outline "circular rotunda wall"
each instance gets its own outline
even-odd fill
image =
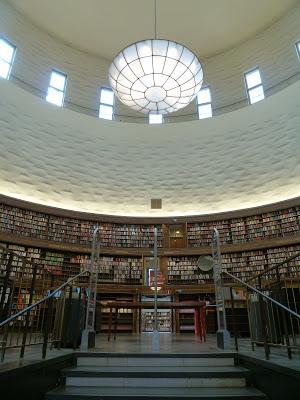
[[[197,215],[252,207],[284,200],[300,195],[299,175],[299,128],[300,85],[298,81],[299,65],[294,46],[300,35],[300,4],[286,12],[280,19],[251,38],[217,55],[201,60],[204,64],[205,82],[212,90],[214,107],[218,109],[234,103],[245,102],[243,72],[255,66],[260,67],[265,87],[269,89],[292,76],[294,83],[258,104],[205,120],[155,126],[104,121],[65,109],[60,109],[29,93],[28,89],[44,98],[52,68],[58,68],[68,74],[67,100],[68,108],[86,108],[97,111],[97,89],[106,84],[109,61],[68,46],[36,26],[7,2],[0,1],[0,24],[2,33],[16,44],[18,48],[10,82],[0,81],[0,127],[2,136],[0,154],[1,171],[0,186],[2,194],[51,206],[105,214],[139,216]],[[150,210],[150,198],[162,198],[162,210]],[[118,105],[118,114],[128,113],[128,109]],[[192,111],[193,104],[185,113]]]

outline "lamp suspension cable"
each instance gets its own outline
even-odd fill
[[[154,0],[154,38],[146,39],[133,43],[125,48],[117,54],[112,63],[109,70],[109,77],[110,85],[121,102],[134,110],[147,114],[151,113],[160,114],[167,114],[178,110],[185,107],[194,99],[201,88],[203,80],[203,72],[201,64],[196,55],[186,47],[176,42],[166,39],[157,39],[157,0]]]

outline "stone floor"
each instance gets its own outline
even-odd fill
[[[216,343],[216,335],[208,335],[206,342],[201,342],[200,339],[192,334],[182,334],[160,333],[160,341],[159,351],[163,353],[190,353],[213,352],[223,352],[223,350],[218,349]],[[89,351],[95,352],[132,353],[152,353],[152,333],[144,333],[142,334],[119,334],[116,339],[108,341],[106,335],[97,335],[96,340],[96,348]],[[11,349],[6,351],[4,362],[0,362],[0,371],[6,369],[14,368],[18,365],[25,365],[42,360],[41,359],[42,350],[40,345],[27,347],[23,361],[19,359],[20,349]],[[271,348],[271,353],[269,362],[295,369],[300,371],[300,352],[294,352],[292,361],[287,358],[286,349],[278,348]],[[254,353],[251,349],[251,345],[249,339],[239,339],[239,353],[265,360],[264,349],[260,347],[256,347]],[[74,349],[63,349],[59,350],[53,349],[47,351],[47,359],[53,358],[74,352]],[[230,351],[235,351],[233,339]]]
[[[216,343],[216,335],[209,335],[206,342],[201,342],[199,338],[192,334],[183,334],[159,333],[159,351],[165,353],[189,353],[222,351],[217,348]],[[141,353],[145,353],[152,352],[152,333],[142,333],[138,335],[132,334],[119,334],[114,341],[112,337],[109,342],[106,335],[97,335],[96,346],[95,351],[114,352],[122,353],[126,352]]]
[[[210,352],[224,352],[217,348],[216,335],[208,335],[206,342],[201,342],[200,339],[192,334],[186,334],[176,335],[168,333],[160,333],[160,352],[167,353],[187,353]],[[108,341],[106,335],[98,335],[96,345],[95,351],[108,352],[152,352],[152,333],[144,333],[139,335],[134,335],[122,334],[118,335],[115,341],[112,339]],[[267,362],[278,364],[300,371],[300,352],[293,351],[293,359],[289,360],[287,356],[287,352],[285,348],[272,347],[271,349],[270,360]],[[252,351],[250,341],[247,337],[238,340],[239,346],[239,353],[265,360],[265,353],[263,347],[255,347],[255,351]],[[231,351],[235,351],[234,340],[231,340]]]

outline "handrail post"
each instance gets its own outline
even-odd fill
[[[154,248],[153,252],[154,274],[154,286],[155,290],[154,295],[154,329],[152,335],[152,351],[159,351],[160,345],[160,339],[158,327],[158,323],[157,302],[157,276],[158,270],[157,272],[158,267],[157,252],[157,229],[155,226],[154,231]]]
[[[285,264],[283,263],[276,265],[277,281],[277,286],[279,290],[278,296],[279,296],[278,300],[271,297],[262,290],[262,275],[260,274],[255,277],[257,279],[259,288],[252,286],[248,283],[249,281],[245,281],[226,271],[221,272],[225,274],[235,281],[246,287],[249,293],[250,290],[258,296],[256,302],[258,307],[252,307],[249,303],[249,295],[248,298],[248,316],[250,324],[249,323],[251,337],[254,336],[251,340],[252,350],[254,350],[254,343],[263,343],[264,346],[266,359],[269,359],[271,343],[268,340],[268,333],[272,333],[273,324],[268,323],[266,316],[266,311],[268,311],[269,302],[273,307],[276,306],[281,311],[282,321],[285,335],[285,342],[289,358],[292,358],[292,347],[300,349],[296,342],[294,345],[290,345],[290,337],[286,317],[286,312],[289,315],[292,323],[292,317],[297,318],[298,326],[300,325],[300,314],[292,309],[283,304],[284,302],[282,289],[280,283],[280,277],[279,266]],[[261,326],[261,333],[263,337],[263,341],[253,335],[252,328],[252,321],[254,320],[252,316],[252,310],[255,315],[257,310],[258,316],[258,320]]]
[[[214,227],[212,237],[212,251],[213,265],[214,279],[215,289],[216,307],[218,327],[217,336],[217,346],[222,349],[230,349],[230,334],[227,328],[225,304],[223,285],[222,278],[222,265],[220,248],[219,231]]]
[[[252,316],[253,312],[251,309],[250,300],[250,291],[248,287],[246,287],[247,293],[246,297],[247,296],[246,300],[247,304],[247,310],[248,318],[249,330],[250,334],[251,346],[252,351],[255,351],[254,343],[254,339],[252,326],[253,314]]]
[[[44,329],[44,337],[42,349],[42,358],[45,359],[47,351],[48,342],[49,332],[51,325],[51,319],[53,303],[53,296],[51,296],[48,300],[49,303],[47,311],[45,308],[45,312],[47,312],[45,327],[43,327]],[[51,278],[51,291],[53,291],[54,283],[54,276],[52,273]]]
[[[283,309],[280,309],[281,323],[282,321],[284,331],[285,341],[285,342],[287,349],[288,358],[291,359],[292,359],[292,352],[290,346],[290,339],[289,337],[287,324],[286,315]],[[281,285],[280,275],[278,267],[276,269],[277,284],[278,292],[278,296],[281,303],[283,303],[283,298],[282,294]],[[287,264],[287,265],[289,269],[288,262]]]
[[[268,342],[268,335],[267,330],[265,310],[263,297],[259,293],[259,299],[260,317],[260,321],[262,330],[265,353],[265,356],[268,361],[269,358],[269,354],[270,352]],[[261,277],[259,277],[259,282],[260,292],[262,288],[261,281]]]
[[[2,342],[0,348],[0,361],[3,362],[4,360],[6,350],[6,346],[9,332],[8,329],[9,329],[9,325],[8,324],[4,326],[4,331],[2,337]],[[8,314],[8,316],[11,311],[12,307],[13,296],[14,290],[14,280],[13,283],[11,287],[11,291],[9,297]]]
[[[0,300],[0,322],[2,321],[4,313],[4,305],[6,293],[9,282],[11,271],[12,269],[13,253],[11,253],[10,252],[9,257],[7,264],[6,271],[4,279],[3,287],[2,288],[2,292]]]
[[[231,285],[230,287],[230,293],[231,303],[232,317],[233,327],[235,342],[235,348],[237,352],[238,350],[238,338],[237,329],[236,320],[234,304],[233,291],[233,289]]]
[[[76,335],[74,335],[73,340],[73,347],[74,351],[76,349],[78,345],[77,340],[79,339],[77,339],[80,334],[80,318],[77,319],[76,330]],[[80,316],[81,304],[82,293],[82,289],[80,286],[79,291],[79,293],[77,305],[77,314],[78,318]]]
[[[3,340],[0,344],[0,361],[4,360],[5,353],[8,334],[8,330],[12,323],[19,318],[25,315],[25,322],[30,316],[30,311],[38,307],[39,307],[43,314],[41,324],[42,336],[43,334],[42,355],[45,359],[47,350],[49,334],[51,329],[53,328],[52,332],[52,336],[55,329],[55,321],[58,320],[61,325],[63,320],[63,313],[54,319],[54,326],[52,326],[53,318],[53,298],[56,293],[61,292],[61,290],[70,285],[71,282],[86,274],[90,274],[90,271],[83,271],[78,274],[70,278],[61,285],[54,289],[54,274],[51,275],[50,292],[43,298],[37,301],[33,304],[29,305],[20,311],[10,316],[3,321],[0,321],[0,329],[4,329],[3,336]],[[23,337],[22,344],[14,347],[20,347],[23,355],[26,345],[26,333]],[[33,276],[31,287],[31,292],[33,295],[36,277]],[[59,326],[59,343],[61,340],[62,326]],[[9,309],[11,309],[12,296],[10,296],[10,301]],[[48,309],[45,307],[48,301]],[[14,286],[12,286],[12,293],[14,289]],[[28,302],[32,303],[32,298]],[[24,327],[28,326],[26,322]],[[52,338],[52,344],[53,342],[53,336]],[[31,344],[37,344],[35,342]]]
[[[60,308],[60,313],[58,325],[58,334],[57,349],[60,350],[62,345],[62,339],[63,329],[65,314],[66,296],[66,288],[62,293],[60,301],[61,301]]]
[[[98,232],[100,228],[98,225],[94,230],[93,235],[92,245],[91,264],[88,299],[86,311],[86,315],[85,328],[82,333],[80,350],[86,350],[89,348],[95,347],[95,337],[96,333],[94,327],[95,323],[96,307],[97,293],[98,271],[99,263],[100,243],[96,240]]]
[[[20,354],[20,358],[23,358],[24,356],[25,348],[26,344],[27,334],[29,323],[30,311],[26,314],[25,319],[24,330],[23,335],[21,349]],[[33,273],[31,285],[30,289],[30,293],[28,306],[30,306],[32,303],[36,278],[37,269],[37,265],[35,264],[34,263],[33,269]]]

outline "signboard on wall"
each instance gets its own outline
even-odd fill
[[[157,286],[159,287],[164,285],[165,283],[165,277],[161,271],[157,271]],[[153,269],[149,269],[149,286],[154,287],[155,275],[155,270]]]

